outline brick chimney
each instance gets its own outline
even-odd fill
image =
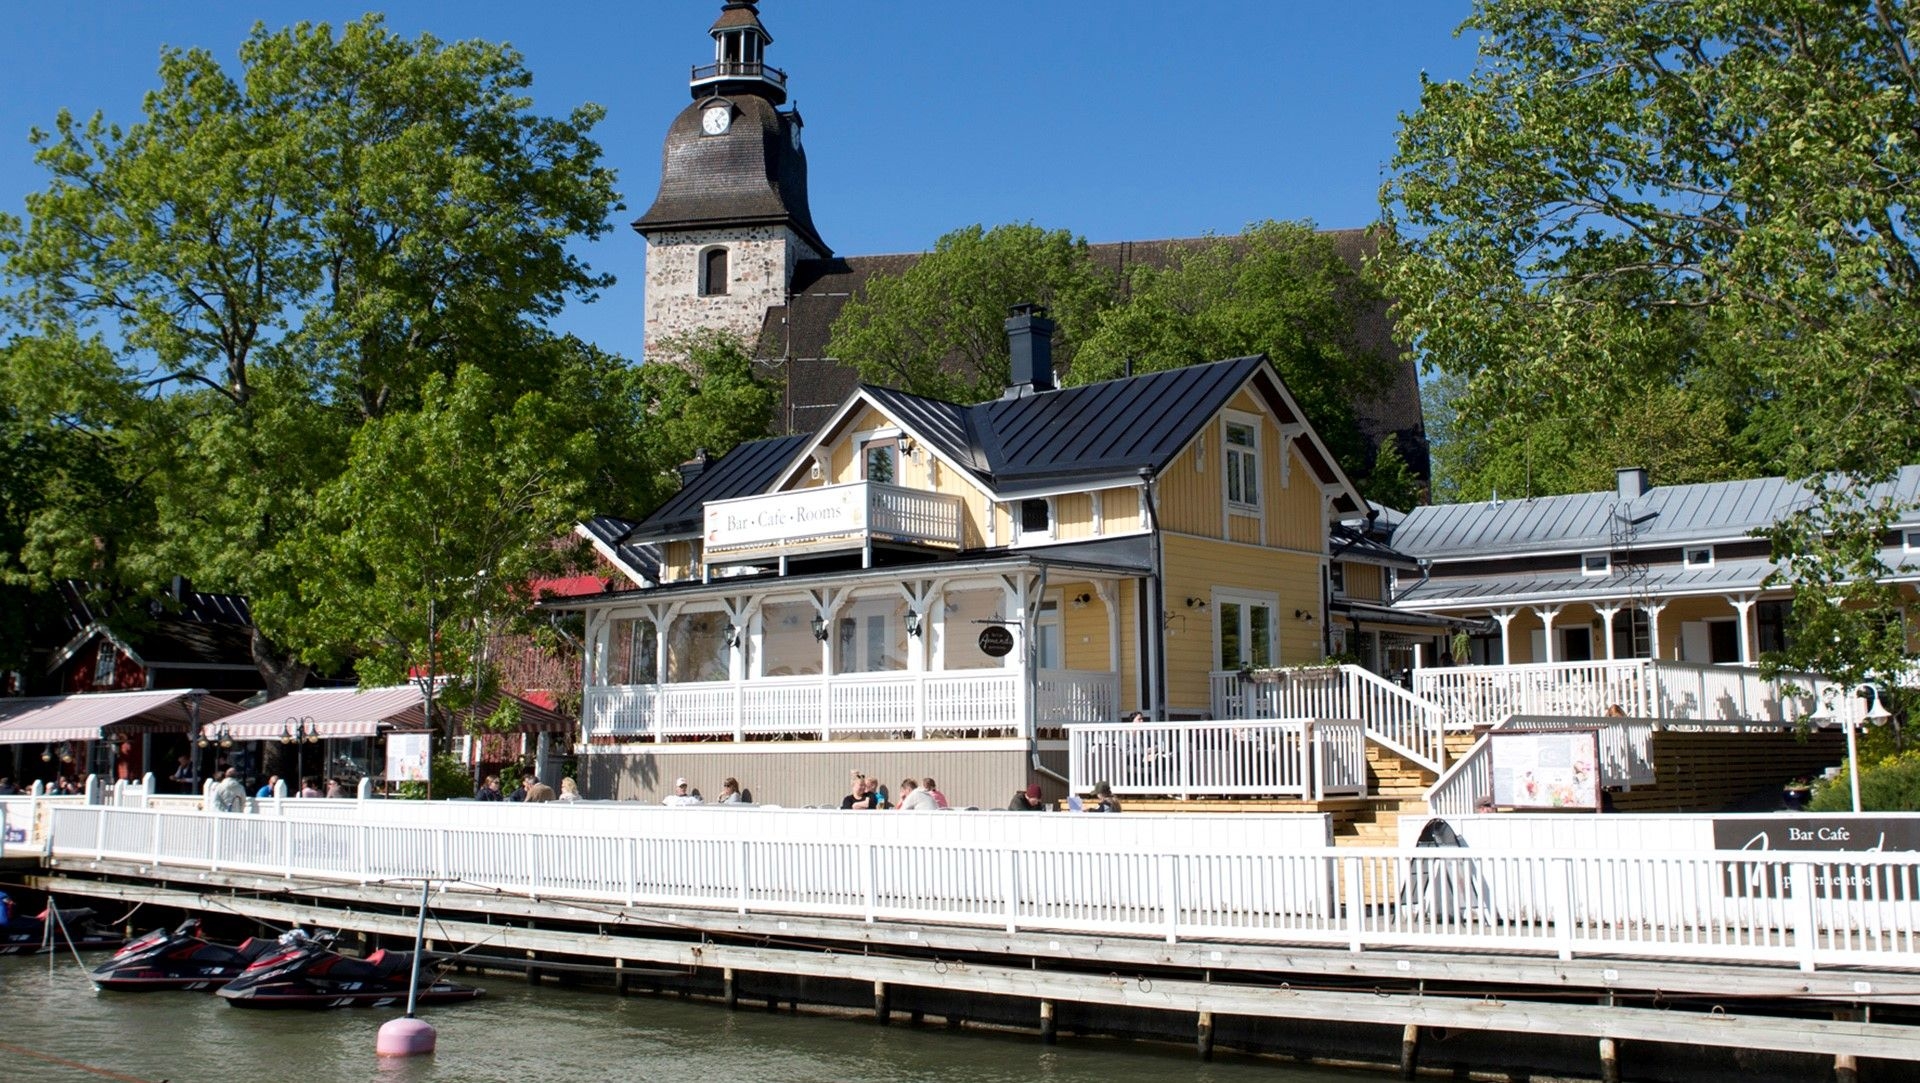
[[[1046,307],[1029,303],[1011,307],[1004,326],[1009,342],[1011,360],[1009,385],[1003,397],[1011,399],[1054,390],[1055,386],[1051,354],[1052,338],[1057,325],[1047,317]]]

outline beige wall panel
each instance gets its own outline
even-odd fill
[[[1381,601],[1384,597],[1384,569],[1374,565],[1356,564],[1346,564],[1344,568],[1344,585],[1346,598],[1363,601]]]
[[[1102,490],[1103,533],[1111,535],[1138,532],[1144,528],[1140,512],[1139,490],[1135,488],[1113,488]]]
[[[1175,615],[1167,630],[1167,674],[1170,710],[1206,710],[1210,705],[1209,675],[1215,666],[1212,593],[1217,586],[1277,594],[1276,621],[1280,664],[1307,664],[1323,658],[1319,559],[1311,555],[1280,552],[1198,538],[1171,536],[1164,539],[1167,609]],[[1207,599],[1210,608],[1202,610],[1185,605],[1186,598]],[[1312,621],[1294,620],[1295,609],[1315,615]]]
[[[1093,537],[1092,520],[1092,497],[1086,493],[1069,493],[1054,498],[1054,537],[1059,540],[1075,540]]]

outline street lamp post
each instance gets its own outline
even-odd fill
[[[1835,687],[1826,689],[1822,696],[1821,708],[1811,717],[1838,721],[1844,726],[1847,748],[1852,811],[1858,813],[1862,811],[1860,788],[1860,766],[1857,749],[1857,730],[1861,724],[1882,725],[1892,716],[1882,702],[1880,691],[1874,684],[1862,684],[1849,691]]]
[[[321,736],[312,716],[288,717],[283,727],[283,732],[280,738],[282,745],[296,745],[296,772],[293,789],[297,795],[304,788],[304,749],[306,744],[320,742]]]

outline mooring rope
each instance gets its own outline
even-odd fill
[[[5,1042],[0,1042],[0,1050],[39,1060],[46,1063],[78,1070],[104,1078],[121,1081],[125,1083],[155,1083],[151,1080],[110,1069],[64,1058]],[[168,1080],[161,1080],[156,1083],[170,1083]]]

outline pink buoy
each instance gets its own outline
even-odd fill
[[[376,1042],[376,1053],[380,1056],[408,1056],[432,1054],[435,1050],[436,1040],[436,1030],[423,1020],[409,1016],[391,1020],[380,1027]]]

